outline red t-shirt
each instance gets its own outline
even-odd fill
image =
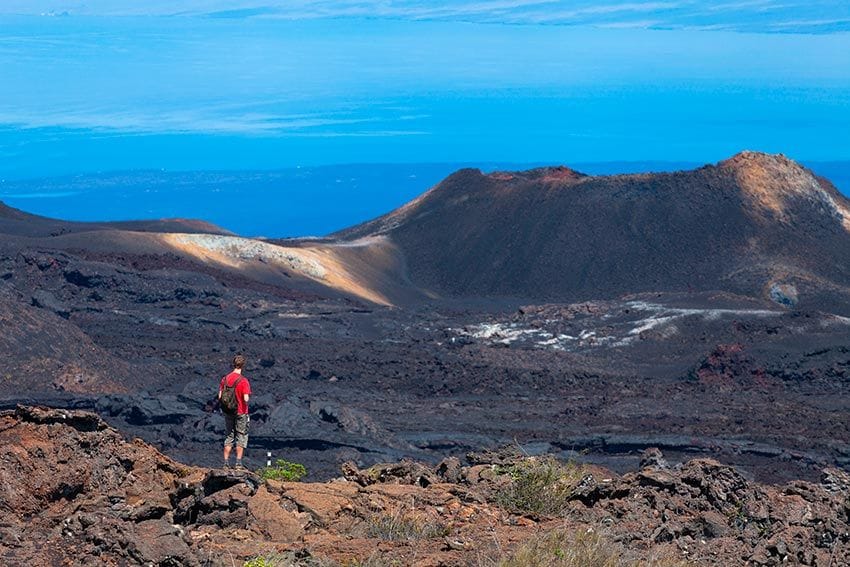
[[[237,414],[241,415],[249,413],[248,408],[248,404],[244,399],[244,395],[250,395],[251,393],[250,384],[247,378],[240,374],[232,371],[230,374],[222,378],[220,385],[220,392],[226,387],[224,386],[231,387],[241,377],[242,379],[236,387],[235,392],[237,400]]]

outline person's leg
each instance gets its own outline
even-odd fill
[[[244,450],[247,446],[248,439],[249,417],[247,414],[237,416],[235,425],[236,435],[236,466],[241,468]]]
[[[237,436],[236,427],[236,416],[232,416],[225,414],[225,422],[226,436],[224,442],[223,455],[225,468],[229,467],[229,460],[232,448]]]

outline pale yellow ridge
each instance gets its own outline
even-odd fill
[[[317,282],[328,287],[380,305],[393,305],[387,297],[373,288],[345,262],[345,245],[319,244],[302,247],[287,247],[249,238],[203,234],[192,234],[173,233],[162,235],[163,240],[169,245],[183,253],[205,262],[235,269],[243,269],[254,267],[258,264],[275,266]],[[362,245],[367,246],[375,243],[375,239],[363,240]]]

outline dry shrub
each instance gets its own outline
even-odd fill
[[[594,532],[584,531],[573,533],[562,530],[556,530],[538,536],[528,541],[506,557],[479,563],[483,567],[690,567],[689,563],[677,558],[663,557],[655,557],[637,560],[628,558],[624,548]]]
[[[377,514],[366,519],[365,530],[365,536],[386,541],[413,541],[444,537],[450,533],[450,527],[437,521],[413,514],[402,507],[391,514]]]
[[[258,556],[244,563],[244,567],[402,567],[402,563],[384,557],[377,553],[363,559],[351,559],[340,562],[329,559],[314,557],[308,554],[304,555],[290,552],[274,553]]]
[[[510,477],[511,481],[496,494],[496,503],[513,512],[538,514],[539,515],[560,515],[568,509],[571,495],[575,487],[585,475],[584,467],[572,461],[563,463],[551,456],[527,458],[515,464],[497,471]]]
[[[326,567],[402,567],[403,564],[397,560],[390,560],[376,553],[369,557],[361,560],[357,560],[345,561],[341,563],[328,563]]]

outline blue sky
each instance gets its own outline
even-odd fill
[[[3,0],[0,10],[0,176],[10,178],[125,169],[248,169],[363,162],[541,162],[564,163],[623,160],[716,161],[744,148],[785,153],[802,160],[850,160],[850,3],[837,1],[755,0],[622,2],[494,1],[416,2],[303,1],[265,2],[204,0],[129,2],[101,0]]]

